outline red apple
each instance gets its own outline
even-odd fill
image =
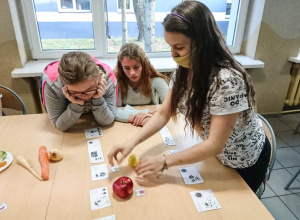
[[[123,176],[116,180],[113,184],[113,191],[115,195],[121,198],[124,198],[132,193],[133,189],[133,183],[131,179],[129,177]]]

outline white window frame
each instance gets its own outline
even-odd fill
[[[134,13],[133,2],[132,0],[128,0],[130,1],[130,5],[129,9],[126,9],[126,13]],[[120,8],[119,7],[119,0],[116,0],[117,4],[117,12],[120,13],[122,12]]]
[[[21,1],[24,11],[25,23],[30,46],[32,53],[33,59],[58,59],[65,53],[69,50],[42,51],[38,29],[35,15],[34,6],[32,0],[28,0],[24,1]],[[118,54],[108,54],[107,49],[105,15],[104,4],[104,0],[91,0],[93,25],[95,27],[100,27],[94,29],[94,34],[95,50],[83,50],[86,52],[96,57],[109,58],[116,58]],[[232,0],[232,7],[240,7],[237,22],[233,21],[229,21],[228,29],[236,29],[234,38],[234,46],[228,46],[233,54],[241,52],[240,51],[243,38],[245,23],[246,19],[249,0],[240,0],[240,4],[235,6],[234,2],[237,0]],[[147,53],[148,57],[170,57],[172,53],[168,52],[150,52],[152,53]]]
[[[237,18],[232,16],[230,16],[227,34],[226,44],[229,41],[233,41],[233,45],[227,45],[227,46],[233,54],[236,54],[240,52],[243,39],[245,26],[247,15],[248,10],[249,0],[240,0],[239,5],[237,0],[232,0],[231,3],[231,13],[237,13]],[[237,8],[241,8],[238,11]]]
[[[72,0],[73,8],[71,9],[67,9],[61,8],[61,0],[57,0],[57,4],[58,12],[89,12],[92,10],[77,10],[76,7],[76,0]]]

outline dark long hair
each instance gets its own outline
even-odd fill
[[[176,119],[177,113],[177,108],[180,101],[188,87],[190,87],[187,102],[187,112],[185,119],[190,122],[191,129],[193,130],[201,124],[204,109],[208,102],[207,98],[209,89],[215,76],[217,80],[217,85],[216,90],[220,87],[220,81],[218,76],[220,68],[228,68],[232,74],[236,74],[231,68],[236,70],[242,74],[246,87],[248,102],[250,107],[248,110],[249,112],[255,103],[253,87],[249,76],[241,64],[236,61],[227,47],[220,30],[211,12],[203,3],[196,1],[191,1],[187,0],[175,6],[172,10],[173,14],[168,14],[163,22],[165,32],[174,32],[181,33],[191,39],[190,69],[178,66],[175,72],[175,79],[172,91],[171,104],[171,113],[173,118]],[[187,76],[192,76],[191,85],[188,85]],[[244,119],[247,120],[248,112],[244,112]]]

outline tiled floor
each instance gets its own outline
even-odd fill
[[[261,201],[270,212],[276,220],[300,220],[300,174],[290,187],[290,191],[283,188],[292,177],[300,168],[300,128],[297,134],[293,134],[293,132],[300,120],[300,113],[296,114],[286,114],[278,116],[265,116],[271,125],[276,135],[277,149],[276,163],[275,164],[269,181],[267,182],[266,189],[262,197]]]

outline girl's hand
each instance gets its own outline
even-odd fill
[[[106,79],[100,79],[98,83],[96,92],[94,96],[92,98],[96,99],[97,98],[102,97],[106,90],[107,86],[107,84]]]
[[[147,113],[139,113],[134,115],[133,115],[129,117],[128,122],[133,124],[135,126],[144,126],[149,119],[153,116],[153,114]]]
[[[73,96],[68,93],[68,91],[67,87],[63,87],[62,89],[63,93],[68,100],[73,103],[80,105],[84,105],[85,101],[84,100],[77,97]]]
[[[113,159],[115,159],[119,165],[127,155],[131,152],[134,147],[129,144],[125,143],[124,144],[118,145],[113,147],[107,157],[108,157],[109,164],[112,166],[114,165]],[[120,154],[119,159],[118,156],[119,152]]]
[[[138,176],[142,176],[142,177],[150,175],[156,174],[162,170],[164,165],[164,160],[162,155],[158,155],[156,156],[149,156],[141,160],[137,166],[135,167],[135,171]]]

